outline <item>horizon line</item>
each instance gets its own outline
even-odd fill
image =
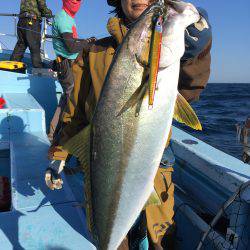
[[[250,82],[208,82],[208,84],[250,84]]]

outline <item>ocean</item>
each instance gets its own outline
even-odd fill
[[[193,107],[203,127],[203,131],[195,131],[183,125],[174,123],[176,125],[190,134],[199,139],[222,151],[227,153],[239,159],[242,159],[243,147],[236,139],[236,123],[245,121],[247,117],[250,117],[250,84],[232,83],[229,84],[225,83],[209,83],[206,88],[202,93],[199,101],[192,104]]]

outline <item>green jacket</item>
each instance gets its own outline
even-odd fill
[[[26,13],[24,12],[35,15],[38,19],[41,19],[41,17],[46,16],[51,16],[52,14],[51,10],[48,7],[47,9],[46,0],[21,0],[20,13],[21,14]]]

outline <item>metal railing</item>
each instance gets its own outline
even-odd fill
[[[48,28],[50,24],[49,23],[47,18],[43,16],[42,20],[42,24],[41,41],[41,55],[42,59],[49,59],[48,55],[46,52],[46,42],[51,42],[51,40],[52,36],[48,34]],[[14,29],[13,33],[1,33],[0,31],[0,36],[4,36],[13,37],[17,38],[17,25],[18,21],[17,19],[19,16],[19,14],[12,14],[0,13],[0,17],[12,17],[13,19]],[[2,50],[2,43],[0,40],[0,50]],[[31,30],[34,32],[36,31]]]

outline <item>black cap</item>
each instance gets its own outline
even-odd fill
[[[108,5],[115,7],[117,6],[117,4],[118,0],[107,0]]]

